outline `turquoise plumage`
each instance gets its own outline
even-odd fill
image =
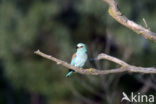
[[[86,45],[82,43],[78,43],[77,46],[77,52],[72,56],[71,65],[77,67],[82,68],[87,60],[88,57],[86,51],[87,53]],[[74,71],[75,70],[69,69],[69,71],[66,75],[66,77],[69,77]]]

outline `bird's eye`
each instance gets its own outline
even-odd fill
[[[79,49],[83,47],[84,46],[77,46],[76,49]]]

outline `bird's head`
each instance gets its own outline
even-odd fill
[[[77,51],[82,52],[87,52],[86,45],[82,43],[78,43],[76,47],[77,49]]]

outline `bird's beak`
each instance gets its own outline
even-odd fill
[[[78,46],[80,47],[76,46],[76,49],[78,49],[82,48],[82,46]]]

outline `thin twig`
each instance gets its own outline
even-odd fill
[[[146,21],[143,17],[143,21],[145,25],[145,28],[148,29],[148,26]]]
[[[117,64],[121,65],[121,67],[120,68],[105,70],[100,70],[92,68],[87,69],[79,68],[76,67],[71,65],[66,62],[61,60],[49,55],[45,54],[38,50],[34,52],[36,54],[52,61],[56,62],[56,63],[65,67],[69,69],[73,69],[75,72],[83,74],[92,75],[98,75],[111,74],[116,73],[129,72],[136,73],[151,74],[156,74],[156,68],[152,67],[146,68],[142,67],[138,67],[131,65],[130,65],[123,61],[119,59],[112,56],[107,55],[103,53],[98,55],[97,59],[99,60],[101,59],[105,59],[116,63]]]

